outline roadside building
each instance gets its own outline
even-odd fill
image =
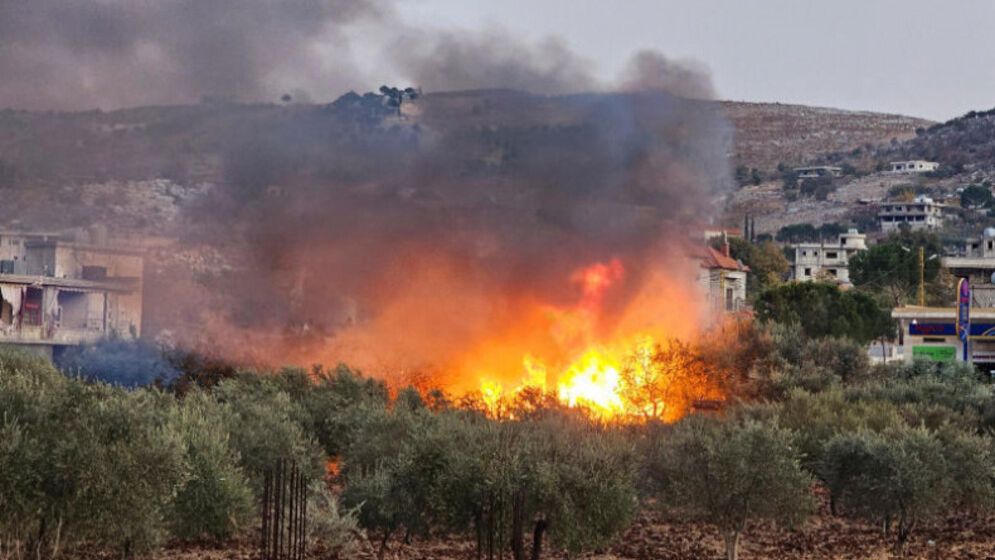
[[[921,230],[930,230],[942,227],[944,205],[936,202],[930,197],[919,195],[911,202],[898,201],[884,202],[879,204],[878,218],[880,226],[883,232],[888,233],[896,231],[904,225],[914,231]]]
[[[729,313],[739,311],[746,308],[746,286],[749,269],[746,265],[730,256],[728,242],[721,251],[707,245],[696,247],[691,256],[699,265],[697,280],[703,298],[714,313]]]
[[[995,228],[987,228],[980,239],[971,239],[966,242],[962,256],[942,258],[941,263],[954,277],[968,279],[971,287],[970,314],[967,348],[969,359],[984,371],[995,372]],[[964,345],[957,333],[957,307],[930,307],[906,306],[894,309],[892,316],[899,321],[903,339],[903,351],[905,359],[909,361],[917,357],[941,361],[963,361]],[[951,294],[951,301],[955,300],[955,294]]]
[[[866,235],[861,233],[856,229],[851,228],[847,232],[840,234],[834,242],[802,243],[792,245],[794,252],[794,258],[791,272],[792,280],[803,281],[823,280],[834,282],[847,287],[851,285],[849,271],[849,260],[855,254],[866,249]]]
[[[142,315],[142,281],[144,261],[142,248],[131,244],[108,241],[105,231],[98,230],[67,235],[62,234],[0,231],[0,345],[15,345],[52,358],[65,347],[93,342],[112,336],[128,338],[140,336]]]
[[[922,160],[912,160],[910,161],[900,161],[890,162],[891,169],[889,170],[893,173],[923,173],[937,170],[939,166],[939,163]]]

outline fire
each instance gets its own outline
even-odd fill
[[[521,359],[519,377],[506,383],[491,375],[478,375],[480,399],[491,413],[499,414],[502,407],[527,390],[553,396],[563,405],[584,409],[597,418],[611,420],[655,418],[670,421],[678,419],[689,407],[688,393],[715,398],[716,390],[704,382],[701,368],[680,352],[687,348],[662,337],[670,335],[662,317],[656,322],[634,321],[636,328],[631,333],[623,319],[606,332],[601,327],[605,321],[603,306],[605,296],[625,278],[625,270],[620,260],[614,259],[608,262],[596,263],[573,274],[570,279],[580,287],[577,303],[567,308],[545,307],[543,315],[549,319],[548,330],[556,334],[557,343],[546,355],[561,356],[562,360],[546,359],[527,351]],[[504,350],[497,340],[480,361],[486,362],[495,347]],[[627,314],[642,317],[641,309]]]

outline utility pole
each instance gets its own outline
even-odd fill
[[[918,290],[918,304],[921,308],[925,306],[924,282],[925,250],[924,246],[920,246],[918,252],[919,279]]]

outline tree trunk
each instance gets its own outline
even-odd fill
[[[33,541],[29,541],[27,549],[29,555],[33,549],[37,559],[41,558],[42,547],[45,537],[47,525],[47,518],[43,516],[40,518],[38,530],[36,537]]]
[[[383,560],[387,549],[388,543],[391,533],[389,530],[385,530],[382,538],[380,544],[377,555],[378,560]]]
[[[739,531],[729,531],[724,534],[724,538],[726,550],[726,560],[738,560],[738,546],[740,534]]]
[[[525,498],[524,493],[520,489],[514,496],[512,510],[511,547],[514,560],[525,560],[524,542],[525,508]]]
[[[533,532],[533,546],[531,560],[540,560],[542,548],[542,542],[544,534],[548,527],[548,523],[545,519],[541,519],[536,522]]]
[[[483,539],[482,516],[480,512],[475,514],[474,520],[474,524],[476,539],[476,549],[475,560],[482,560]]]
[[[905,546],[913,529],[913,523],[906,520],[904,514],[903,514],[896,528],[896,538],[894,550],[894,555],[900,557],[904,557]]]

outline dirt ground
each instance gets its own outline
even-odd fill
[[[784,530],[762,525],[751,527],[742,538],[740,558],[744,560],[803,559],[821,560],[836,559],[891,559],[891,537],[883,537],[879,528],[834,517],[823,511],[797,530]],[[642,512],[631,528],[606,550],[584,554],[581,558],[592,560],[688,560],[724,558],[722,541],[714,529],[704,525],[664,519],[654,512]],[[907,547],[905,558],[927,560],[954,560],[995,558],[995,517],[976,517],[961,515],[917,528]],[[469,540],[441,539],[416,540],[409,545],[393,542],[386,558],[393,560],[472,560],[474,556],[473,544]],[[155,555],[156,560],[246,560],[256,557],[249,542],[240,546],[218,547],[174,546]],[[376,558],[374,547],[365,542],[347,558],[371,560]],[[552,559],[565,559],[566,555],[553,553],[544,557]],[[321,553],[308,556],[312,558],[335,558]]]

